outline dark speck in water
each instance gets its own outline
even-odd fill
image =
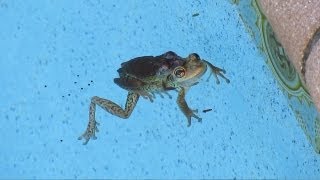
[[[193,17],[199,16],[199,13],[196,13],[191,16]]]
[[[206,109],[201,112],[206,113],[213,110],[211,109]]]

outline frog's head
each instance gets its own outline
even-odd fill
[[[197,83],[201,76],[206,72],[207,68],[207,66],[205,62],[201,60],[198,54],[194,53],[192,53],[185,59],[185,63],[183,65],[175,67],[175,69],[174,69],[169,77],[170,84],[171,84],[175,87],[189,87]]]

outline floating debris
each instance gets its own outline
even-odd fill
[[[201,112],[206,113],[213,110],[211,109],[206,109]]]
[[[191,16],[193,17],[199,16],[199,13],[196,13]]]

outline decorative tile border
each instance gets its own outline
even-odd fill
[[[283,48],[276,38],[271,26],[259,7],[257,0],[248,1],[232,0],[232,3],[238,6],[240,17],[248,31],[255,41],[266,60],[266,62],[277,80],[283,92],[287,97],[289,105],[292,109],[300,125],[304,131],[308,139],[313,146],[316,152],[320,153],[320,116],[306,88],[303,84],[297,72],[285,53]]]

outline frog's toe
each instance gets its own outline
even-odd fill
[[[90,138],[86,137],[83,137],[85,141],[84,140],[83,145],[85,145],[89,142]],[[82,138],[81,137],[81,139],[82,139]]]
[[[80,140],[84,139],[83,145],[86,145],[89,141],[90,139],[95,140],[98,138],[95,136],[96,135],[91,133],[85,132],[83,135],[78,138],[78,140]]]
[[[87,145],[87,144],[91,138],[89,137],[85,137],[85,142],[84,140],[83,145]]]
[[[191,125],[191,117],[189,118],[188,119],[187,127],[190,127]]]
[[[96,140],[97,138],[94,134],[91,138],[91,139]]]
[[[157,93],[161,98],[165,98],[164,97],[161,93],[162,92],[157,91],[156,92],[152,92],[153,97],[155,98],[156,96]]]
[[[101,125],[97,122],[96,121],[95,131],[98,132],[99,132],[98,126]]]
[[[190,115],[198,120],[198,122],[202,122],[202,118],[201,118],[195,114],[198,113],[198,109],[194,109],[196,110],[192,110],[192,115]]]
[[[219,76],[223,79],[228,83],[230,83],[230,80],[223,75],[227,73],[226,72],[225,70],[215,66],[210,63],[209,62],[204,60],[205,63],[210,67],[211,71],[211,72],[207,80],[208,81],[212,74],[214,74],[216,81],[217,84],[220,84],[220,81],[218,77]]]
[[[152,103],[153,101],[153,100],[155,97],[154,93],[150,93],[142,91],[138,93],[140,94],[138,95],[140,95],[145,99],[149,99]]]
[[[142,96],[146,99],[149,99],[152,104],[154,101],[152,96]]]
[[[190,110],[189,115],[188,113],[187,120],[188,122],[187,127],[190,127],[191,125],[191,119],[192,117],[198,120],[198,122],[202,122],[202,118],[201,118],[194,113],[198,113],[198,109],[194,109],[196,110]]]
[[[201,118],[195,114],[193,112],[192,117],[193,117],[197,119],[199,121],[197,122],[202,122],[202,118]]]
[[[158,93],[161,98],[164,98],[164,96],[160,93]]]
[[[83,145],[86,145],[88,142],[90,138],[85,134],[87,133],[85,133],[79,137],[78,140],[80,140],[84,139]]]
[[[170,98],[168,99],[172,99],[172,97],[168,92],[164,91],[164,95],[165,94]]]
[[[99,129],[96,127],[100,125],[98,122],[94,121],[94,123],[90,124],[89,125],[85,132],[77,139],[80,140],[84,139],[84,141],[83,145],[86,145],[89,141],[91,139],[96,140],[94,139],[98,139],[97,138],[95,134],[97,132],[99,132]]]
[[[217,80],[218,85],[220,82],[218,79],[218,75],[219,76],[223,79],[228,83],[230,83],[230,80],[224,76],[221,72],[217,73],[216,72],[215,76]],[[226,73],[225,70],[221,71],[225,74]]]

